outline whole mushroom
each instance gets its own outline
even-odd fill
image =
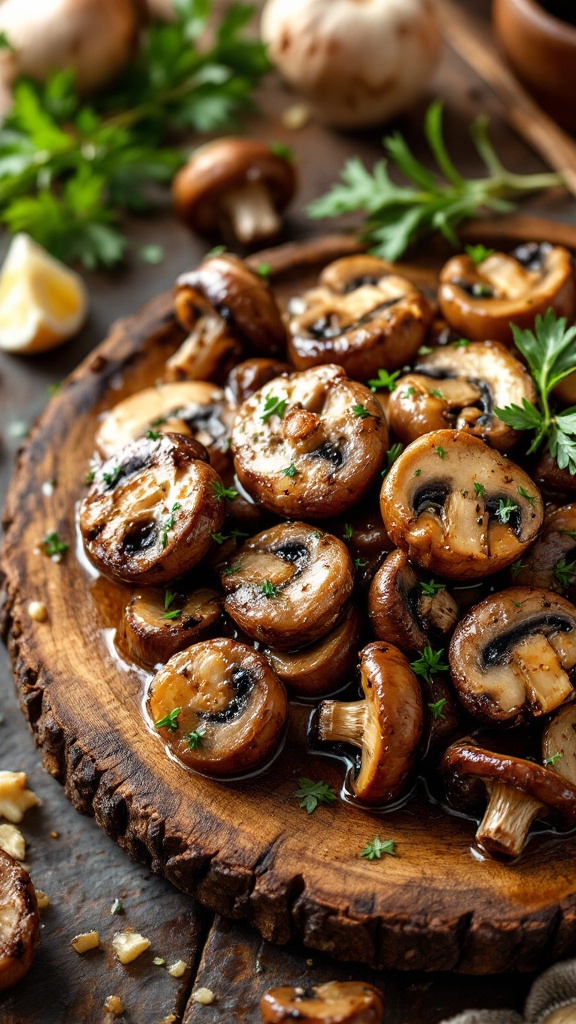
[[[388,554],[373,578],[368,596],[368,609],[371,626],[377,638],[394,644],[404,651],[413,652],[420,651],[434,639],[449,636],[458,618],[458,605],[444,584],[428,578],[424,573],[411,563],[403,551],[397,550]]]

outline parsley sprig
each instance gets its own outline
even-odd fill
[[[357,156],[348,160],[340,174],[341,181],[333,186],[329,192],[308,206],[308,215],[315,219],[323,219],[357,211],[366,217],[361,235],[372,244],[371,252],[387,260],[396,261],[416,239],[438,231],[453,245],[459,245],[455,229],[462,221],[476,216],[482,208],[504,213],[514,208],[510,198],[561,184],[563,178],[556,173],[514,174],[503,166],[489,139],[487,118],[481,115],[471,127],[472,140],[488,172],[484,178],[464,179],[454,165],[446,149],[442,129],[442,103],[436,100],[428,109],[425,119],[424,132],[441,179],[415,157],[402,135],[398,132],[384,138],[383,143],[387,156],[408,181],[398,184],[390,178],[386,159],[377,162],[371,173]]]
[[[298,778],[299,788],[294,792],[294,796],[300,800],[299,806],[305,809],[309,815],[314,812],[320,803],[329,804],[336,800],[336,795],[330,786],[324,780],[312,780],[308,778]]]
[[[444,653],[444,649],[435,650],[430,646],[426,646],[420,653],[419,657],[410,663],[413,671],[416,675],[423,678],[429,682],[431,681],[431,676],[437,673],[449,671],[449,665],[441,660]]]

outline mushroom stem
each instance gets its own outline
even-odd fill
[[[523,848],[532,822],[544,805],[520,790],[507,784],[485,782],[489,795],[489,801],[482,821],[476,833],[477,841],[492,855],[511,858],[519,856]]]
[[[442,634],[446,634],[452,630],[458,619],[458,607],[455,600],[447,590],[439,590],[433,596],[421,595],[418,601],[418,612],[421,617],[426,619],[430,626]]]
[[[565,701],[573,692],[570,680],[556,652],[546,636],[540,633],[525,637],[517,644],[513,654],[512,662],[522,674],[533,715],[543,715],[553,710]]]
[[[166,362],[166,380],[190,379],[195,380],[210,380],[215,376],[227,357],[239,351],[239,347],[224,321],[217,313],[202,315],[178,350]]]
[[[318,717],[318,738],[324,741],[349,743],[362,748],[363,736],[367,729],[368,706],[366,701],[347,702],[329,701],[323,701],[319,708]]]
[[[270,237],[278,233],[281,223],[280,219],[274,207],[270,193],[263,182],[255,181],[234,188],[221,198],[221,206],[224,213],[231,223],[234,234],[240,243],[248,245],[256,239]]]

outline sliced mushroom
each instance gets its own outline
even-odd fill
[[[260,357],[249,359],[236,365],[231,371],[226,381],[225,389],[232,405],[239,406],[270,381],[286,373],[290,373],[293,369],[290,364],[278,360]]]
[[[30,967],[38,944],[39,934],[39,915],[36,894],[28,873],[23,866],[0,848],[0,991],[6,990],[20,981],[27,973]]]
[[[300,1024],[315,1024],[323,1021],[327,1024],[383,1024],[384,1000],[381,992],[371,985],[361,982],[338,982],[334,981],[306,989],[299,987],[278,987],[270,989],[264,994],[260,1002],[260,1011],[263,1024],[280,1024],[287,1021],[296,1021]]]
[[[388,417],[391,429],[403,444],[408,444],[424,433],[448,427],[464,430],[479,437],[501,452],[508,452],[520,438],[520,433],[508,426],[494,414],[494,409],[513,404],[522,406],[523,400],[536,404],[536,390],[532,378],[519,360],[500,343],[485,341],[439,347],[419,360],[413,372],[399,379],[389,400]]]
[[[559,708],[554,714],[545,727],[542,738],[542,747],[543,761],[564,778],[576,787],[576,704],[570,703]]]
[[[463,704],[470,713],[483,720],[517,724],[527,717],[544,715],[558,707],[573,694],[573,686],[568,673],[576,664],[576,608],[563,598],[550,591],[516,587],[490,596],[470,610],[456,627],[449,649],[449,661],[453,682]]]
[[[524,1010],[525,1024],[573,1024],[576,1019],[576,960],[570,960],[555,964],[542,973],[534,982],[527,997]]]
[[[576,788],[549,769],[529,760],[486,750],[470,742],[459,741],[449,747],[441,763],[441,770],[444,776],[450,801],[460,810],[479,806],[484,798],[484,789],[488,794],[489,802],[475,837],[484,850],[492,856],[510,859],[518,857],[524,846],[532,823],[536,818],[550,820],[566,830],[576,825]]]
[[[286,332],[275,298],[267,281],[236,256],[225,254],[209,258],[195,269],[180,275],[175,286],[175,308],[177,318],[182,326],[191,333],[180,348],[166,363],[166,377],[173,378],[211,379],[226,374],[239,359],[242,353],[254,351],[267,355],[283,352],[286,345]]]
[[[434,638],[449,636],[458,620],[458,605],[443,583],[427,579],[425,574],[412,565],[404,551],[396,550],[388,555],[373,578],[369,593],[368,608],[371,626],[377,638],[395,644],[403,651],[412,652],[420,651]]]
[[[225,610],[247,636],[281,650],[289,650],[300,645],[310,644],[334,628],[352,592],[354,571],[347,549],[341,541],[304,523],[295,522],[276,525],[248,540],[221,569],[222,585],[227,593]]]
[[[509,345],[512,341],[511,321],[521,328],[533,328],[537,313],[543,315],[549,307],[559,316],[571,317],[576,307],[576,280],[570,253],[564,247],[533,243],[520,246],[509,255],[493,252],[476,265],[469,255],[461,255],[451,258],[441,271],[438,298],[442,313],[453,329],[465,337],[475,340],[493,339]]]
[[[530,478],[523,470],[467,432],[445,430],[429,433],[410,444],[394,463],[382,486],[381,509],[385,525],[393,542],[421,566],[451,579],[472,579],[496,572],[515,562],[535,539],[543,519],[543,505],[541,496]]]
[[[279,747],[285,726],[288,708],[285,690],[264,657],[246,645],[230,639],[222,638],[204,641],[174,655],[153,678],[148,699],[152,721],[174,756],[184,764],[208,776],[221,777],[247,774],[268,761]]]
[[[222,483],[220,477],[208,463],[206,450],[197,442],[180,434],[162,434],[154,440],[144,437],[129,443],[98,469],[80,508],[80,527],[87,554],[99,570],[117,580],[141,585],[162,584],[185,573],[202,559],[212,545],[211,534],[219,531],[226,517],[226,502],[221,495]]]
[[[432,320],[432,309],[426,297],[407,279],[396,274],[392,265],[370,256],[351,256],[339,260],[325,268],[320,277],[318,286],[293,299],[289,305],[289,356],[295,367],[302,370],[321,364],[335,363],[341,366],[355,379],[364,380],[377,375],[379,368],[394,370],[409,362],[423,343]]]
[[[362,624],[359,609],[351,604],[337,625],[325,636],[310,646],[293,651],[284,651],[268,648],[264,653],[279,678],[293,694],[307,698],[321,696],[337,691],[353,678],[357,662]]]
[[[180,433],[194,438],[208,450],[211,462],[218,472],[223,472],[229,465],[228,448],[232,422],[232,413],[222,389],[204,381],[188,381],[147,388],[124,399],[103,415],[95,436],[95,447],[102,457],[107,459],[130,441],[146,433]]]
[[[317,730],[319,741],[350,744],[361,749],[361,762],[358,772],[352,777],[351,788],[358,800],[368,805],[384,805],[399,797],[403,792],[415,762],[423,728],[423,707],[420,687],[407,659],[397,648],[382,642],[375,642],[365,647],[361,654],[360,673],[364,700],[353,702],[324,701],[319,705]]]
[[[235,239],[245,245],[277,235],[281,225],[280,215],[291,200],[296,189],[296,173],[293,161],[264,142],[243,138],[226,137],[212,141],[197,149],[174,178],[173,195],[177,213],[190,229],[204,235],[211,236],[218,232],[226,238],[231,230]]]
[[[572,601],[576,596],[576,504],[569,504],[546,515],[541,533],[535,543],[522,558],[518,565],[512,567],[512,575],[515,585],[543,588],[566,594]]]
[[[193,588],[180,585],[177,589],[156,590],[150,589],[136,593],[125,608],[118,641],[119,645],[134,660],[148,667],[164,663],[177,652],[214,635],[222,619],[222,596],[216,590],[205,587]]]
[[[359,501],[367,492],[382,466],[388,442],[387,428],[378,402],[365,386],[349,379],[340,366],[328,365],[276,378],[247,400],[238,410],[232,434],[232,447],[235,468],[241,484],[258,503],[281,516],[314,519],[339,514]]]

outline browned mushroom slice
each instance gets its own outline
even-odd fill
[[[220,477],[208,463],[206,450],[197,442],[180,434],[162,434],[155,439],[139,438],[124,447],[98,469],[89,490],[80,507],[80,528],[87,553],[94,564],[104,573],[120,581],[139,584],[162,584],[182,575],[200,561],[212,546],[211,534],[220,530],[226,515],[226,503],[221,495],[223,486]]]
[[[263,1024],[281,1024],[288,1021],[296,1021],[300,1024],[316,1024],[323,1021],[327,1024],[383,1024],[384,1002],[382,993],[371,985],[361,982],[329,982],[324,984],[307,989],[296,987],[278,987],[268,990],[261,999],[260,1011]]]
[[[554,710],[573,694],[573,686],[568,674],[576,664],[576,608],[563,598],[549,591],[517,587],[490,596],[470,610],[456,627],[449,650],[449,661],[453,682],[465,707],[478,718],[488,721],[502,721],[516,724],[527,716],[540,716]]]
[[[35,891],[27,871],[7,853],[0,849],[0,992],[18,983],[27,973],[31,965],[39,938],[39,915]]]
[[[458,809],[463,810],[471,805],[477,807],[483,799],[485,788],[489,798],[488,805],[475,836],[484,850],[492,856],[511,858],[519,856],[525,844],[532,822],[536,819],[551,820],[560,827],[568,830],[576,825],[576,788],[553,771],[536,763],[506,754],[496,753],[464,741],[458,741],[448,748],[441,763],[441,770],[444,776],[450,801]]]
[[[357,607],[350,605],[339,622],[332,631],[312,645],[295,651],[283,651],[275,649],[267,649],[264,653],[278,676],[291,692],[299,696],[310,697],[322,696],[336,691],[352,679],[357,663],[361,632],[361,616]]]
[[[289,353],[291,360],[298,369],[305,369],[319,364],[334,363],[340,365],[354,378],[362,381],[375,376],[380,368],[393,370],[409,363],[423,342],[432,320],[432,309],[426,297],[408,280],[396,274],[390,264],[370,256],[353,256],[341,259],[330,265],[322,272],[318,286],[293,299],[289,305]]]
[[[573,1024],[576,1019],[576,964],[573,959],[555,964],[536,978],[529,992],[524,1009],[525,1024]]]
[[[521,328],[530,328],[534,326],[536,315],[545,313],[551,307],[558,316],[572,317],[576,304],[576,281],[570,253],[565,249],[544,243],[521,245],[509,255],[494,252],[476,265],[468,255],[456,256],[449,260],[441,271],[438,298],[442,313],[453,329],[467,338],[482,340],[489,338],[508,344],[512,343],[511,321]]]
[[[313,519],[339,514],[359,501],[367,492],[382,466],[388,442],[387,428],[378,402],[365,386],[349,379],[339,366],[329,365],[280,377],[270,382],[245,402],[238,411],[232,433],[232,448],[236,471],[241,484],[258,503],[280,516]]]
[[[292,199],[296,188],[296,175],[293,161],[276,152],[264,142],[243,138],[225,137],[208,143],[197,149],[173,181],[173,194],[177,213],[192,230],[208,236],[218,233],[228,235],[230,227],[237,240],[246,245],[274,236],[281,227],[280,214]]]
[[[423,707],[420,687],[407,659],[397,648],[382,642],[374,642],[361,651],[360,673],[364,700],[353,702],[323,701],[318,710],[318,739],[326,742],[350,744],[361,749],[361,761],[359,771],[352,777],[351,788],[358,800],[369,805],[385,805],[402,794],[415,762],[423,728]]]
[[[572,702],[559,708],[547,724],[543,732],[542,745],[543,762],[576,787],[576,704]]]
[[[283,650],[310,643],[325,635],[335,626],[352,591],[354,571],[347,549],[341,541],[304,523],[282,523],[251,538],[221,568],[222,585],[227,593],[225,609],[247,636]]]
[[[546,515],[541,533],[533,546],[511,570],[515,585],[535,587],[552,590],[558,593],[566,593],[572,601],[576,596],[576,504],[569,504]]]
[[[285,690],[264,657],[246,645],[230,639],[221,638],[201,642],[174,655],[152,680],[148,701],[152,721],[174,756],[184,764],[208,776],[221,777],[245,774],[266,763],[278,749],[284,729],[288,708]]]
[[[543,520],[543,502],[529,475],[477,438],[465,432],[444,430],[427,434],[410,444],[394,463],[382,486],[381,509],[385,525],[393,542],[419,564],[440,575],[455,579],[472,579],[499,571],[517,560],[536,537]]]
[[[446,637],[452,632],[458,617],[458,606],[444,584],[428,578],[412,564],[404,552],[397,550],[388,555],[373,578],[369,593],[368,608],[371,626],[377,638],[392,643],[409,652],[419,651],[430,643],[430,638]]]
[[[293,369],[290,364],[278,360],[259,357],[246,360],[235,366],[228,375],[225,386],[227,395],[234,406],[239,406],[270,381],[285,373],[290,373]]]
[[[185,648],[214,635],[222,617],[222,595],[213,589],[201,587],[193,589],[180,587],[173,589],[140,591],[134,595],[125,609],[118,642],[121,649],[126,650],[132,659],[148,666],[166,662],[172,655]]]
[[[419,360],[413,372],[399,379],[389,400],[388,415],[391,428],[402,444],[408,444],[424,433],[448,427],[464,430],[483,439],[492,447],[503,452],[509,451],[520,437],[520,433],[508,426],[494,414],[494,409],[515,403],[521,407],[524,400],[534,404],[536,400],[535,386],[524,366],[503,346],[495,342],[486,341],[442,346]]]

